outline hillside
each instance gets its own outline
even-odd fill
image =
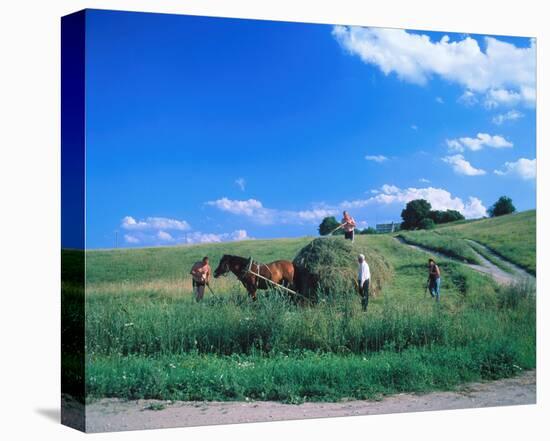
[[[528,211],[492,218],[457,224],[442,225],[434,231],[443,235],[464,239],[469,239],[479,242],[510,261],[524,268],[532,274],[536,274],[536,209]]]
[[[223,254],[232,254],[247,257],[252,256],[256,261],[267,262],[279,259],[293,259],[299,249],[309,242],[311,238],[305,238],[266,240],[253,240],[186,246],[158,247],[131,249],[89,250],[86,254],[87,276],[87,283],[97,283],[131,281],[136,282],[142,281],[179,279],[183,276],[187,276],[192,265],[205,256],[209,256],[211,267],[215,268]]]

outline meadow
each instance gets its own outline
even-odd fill
[[[86,393],[89,400],[104,397],[176,399],[187,400],[274,400],[293,402],[370,398],[398,392],[450,389],[465,381],[506,377],[535,366],[535,310],[534,287],[527,285],[500,287],[491,279],[451,260],[439,261],[442,272],[442,302],[436,305],[425,290],[427,254],[406,247],[390,235],[357,236],[354,247],[382,255],[392,267],[392,277],[378,296],[370,301],[368,312],[362,312],[357,294],[348,292],[335,292],[322,298],[314,306],[300,306],[275,290],[261,291],[258,302],[251,302],[242,286],[233,276],[213,280],[214,295],[208,291],[203,302],[197,304],[192,298],[189,267],[204,255],[209,255],[214,269],[223,253],[251,256],[264,262],[282,258],[291,259],[311,238],[252,241],[192,246],[125,250],[100,250],[86,252]]]
[[[435,231],[442,235],[457,238],[465,238],[474,240],[484,245],[497,254],[523,268],[532,274],[536,275],[536,210],[531,210],[498,217],[479,220],[478,221],[444,225],[438,227]]]
[[[493,253],[519,266],[535,276],[536,272],[536,210],[529,211],[492,218],[470,221],[463,221],[441,225],[432,230],[406,231],[399,232],[397,236],[409,243],[422,246],[469,263],[478,264],[479,260],[473,251],[474,250],[507,272],[511,269],[499,259],[494,258]],[[482,247],[488,248],[490,253]]]

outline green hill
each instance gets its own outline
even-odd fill
[[[527,211],[498,217],[479,220],[465,223],[445,225],[438,227],[435,231],[441,234],[463,239],[471,239],[481,243],[510,261],[524,268],[532,274],[536,274],[536,210]]]
[[[279,259],[293,259],[298,250],[310,242],[311,238],[305,238],[266,240],[253,240],[186,246],[158,247],[131,249],[87,250],[86,257],[87,272],[86,277],[88,283],[98,283],[131,281],[172,280],[187,276],[192,265],[205,256],[209,256],[211,266],[214,270],[223,254],[232,254],[247,257],[252,256],[256,261],[267,262]]]

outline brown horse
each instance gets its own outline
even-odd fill
[[[293,285],[294,273],[294,267],[291,261],[285,260],[279,260],[266,264],[259,264],[256,262],[251,262],[251,258],[244,258],[239,256],[229,255],[224,255],[220,261],[218,266],[214,272],[214,279],[231,272],[238,278],[247,290],[252,299],[256,301],[256,291],[259,289],[266,289],[275,286],[254,274],[258,274],[267,279],[281,285],[289,287]]]

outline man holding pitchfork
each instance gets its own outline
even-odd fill
[[[353,217],[351,217],[347,211],[344,211],[342,220],[341,225],[344,231],[344,235],[345,239],[348,239],[352,241],[352,244],[354,241],[354,230],[356,226],[356,223]]]

